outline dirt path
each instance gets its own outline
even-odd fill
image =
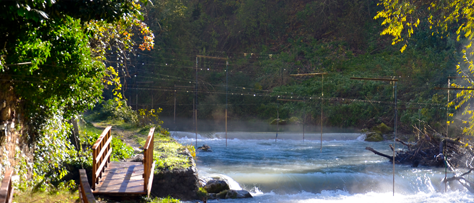
[[[111,129],[113,137],[114,136],[116,136],[123,141],[123,143],[127,144],[127,145],[132,147],[136,154],[141,152],[142,150],[141,151],[142,145],[141,147],[135,138],[135,136],[142,137],[144,136],[139,133],[138,134],[139,129],[135,130],[128,130],[121,128],[118,126],[113,125],[112,129]],[[109,124],[104,123],[100,123],[96,122],[98,123],[92,123],[96,128],[105,129]]]

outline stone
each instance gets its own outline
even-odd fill
[[[213,178],[209,177],[202,177],[200,178],[199,179],[199,185],[202,187],[204,187],[207,183],[208,182],[211,180],[213,180]]]
[[[219,199],[225,199],[228,192],[228,190],[223,190],[225,191],[222,191],[216,194],[215,197]]]
[[[366,136],[365,141],[372,142],[379,142],[384,140],[381,134],[374,132],[370,132],[372,133],[368,133]]]
[[[186,201],[186,200],[190,200],[197,199],[197,195],[199,190],[199,181],[195,163],[192,161],[192,166],[188,168],[185,168],[162,171],[158,173],[155,171],[151,193],[151,197],[165,197],[169,196]],[[192,157],[189,158],[192,159]]]
[[[230,199],[243,198],[252,198],[252,196],[248,191],[244,190],[229,190],[226,195],[226,199]]]
[[[228,185],[225,181],[221,180],[211,180],[207,182],[207,183],[204,187],[205,190],[209,193],[218,193],[225,190],[229,190],[229,186]]]
[[[214,200],[212,199],[217,199],[217,194],[215,193],[208,193],[208,197],[207,195],[208,199]]]
[[[393,129],[389,127],[385,124],[384,123],[380,123],[380,124],[373,127],[372,128],[371,130],[374,132],[381,134],[387,134],[393,131]]]
[[[211,147],[205,144],[201,147],[196,148],[199,150],[202,150],[204,152],[212,152],[212,151]]]

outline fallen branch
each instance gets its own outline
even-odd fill
[[[379,152],[370,147],[366,147],[365,149],[371,151],[376,154],[387,158],[391,160],[393,159],[393,156],[390,156]]]

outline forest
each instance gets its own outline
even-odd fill
[[[192,118],[194,93],[197,80],[198,119],[222,120],[226,101],[226,80],[228,92],[229,120],[262,120],[270,122],[277,118],[277,107],[281,119],[308,124],[319,125],[322,109],[325,113],[323,119],[324,126],[361,129],[370,128],[381,123],[393,126],[394,116],[394,84],[386,82],[349,80],[353,77],[374,78],[397,78],[397,106],[400,132],[413,133],[413,126],[429,125],[445,133],[446,120],[455,120],[446,116],[455,111],[453,106],[447,109],[447,91],[434,88],[448,86],[448,77],[457,75],[455,66],[460,60],[463,41],[457,41],[455,34],[445,38],[442,33],[431,35],[428,21],[419,25],[420,30],[408,39],[410,45],[402,54],[399,50],[403,46],[399,44],[391,45],[392,38],[381,34],[384,27],[380,26],[382,19],[372,19],[383,8],[375,1],[275,1],[251,0],[245,1],[165,1],[147,5],[145,9],[145,21],[155,33],[155,49],[149,52],[142,52],[130,58],[128,73],[122,77],[122,93],[134,109],[163,108],[162,117],[174,117],[174,98],[176,93],[176,118]],[[291,74],[314,73],[327,73],[323,80],[322,76],[303,77],[292,77]],[[197,54],[229,59],[196,58]],[[456,95],[451,91],[451,99]],[[460,127],[451,127],[456,131]],[[290,99],[283,101],[277,99]]]

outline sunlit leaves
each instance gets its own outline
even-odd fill
[[[468,39],[472,39],[474,35],[472,31],[474,28],[473,21],[474,23],[474,1],[468,0],[458,0],[438,1],[434,0],[424,1],[394,0],[383,0],[378,4],[383,6],[383,10],[378,12],[374,18],[376,19],[380,18],[383,19],[382,25],[386,25],[386,26],[380,35],[389,35],[393,36],[393,44],[403,41],[405,41],[404,36],[410,38],[414,33],[414,28],[417,28],[424,19],[428,24],[430,29],[433,29],[432,34],[449,35],[449,28],[454,25],[458,27],[456,34],[458,35],[458,41],[460,36],[463,36]],[[460,22],[467,22],[460,25],[456,24]],[[403,52],[404,48],[402,47],[401,51]]]

